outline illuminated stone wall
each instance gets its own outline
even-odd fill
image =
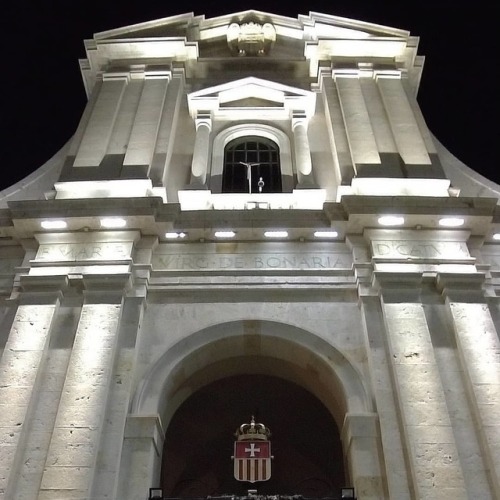
[[[86,45],[81,67],[89,102],[71,142],[29,180],[0,194],[0,499],[146,499],[150,487],[168,486],[168,491],[196,491],[203,496],[232,492],[217,490],[210,460],[201,460],[199,468],[184,463],[194,447],[214,447],[213,434],[233,440],[232,407],[221,419],[213,418],[189,440],[189,423],[204,421],[203,409],[182,427],[184,452],[167,458],[177,417],[198,396],[230,377],[281,379],[301,387],[323,406],[336,437],[334,457],[344,457],[331,484],[354,485],[358,500],[494,499],[500,497],[500,310],[498,301],[500,264],[498,186],[476,175],[470,186],[468,169],[434,140],[415,101],[424,59],[418,53],[418,38],[403,30],[316,14],[291,19],[252,11],[209,19],[188,14],[96,34]],[[279,146],[283,193],[221,193],[225,144],[245,136],[266,138]],[[324,471],[310,476],[307,493],[329,489]],[[297,435],[288,445],[287,470],[305,449]],[[218,463],[219,484],[232,485],[232,464],[227,456],[227,471]],[[314,431],[314,413],[293,420],[304,422],[304,439]],[[290,469],[276,484],[307,474]],[[247,39],[249,26],[260,35],[258,48]],[[242,387],[238,408],[249,397]],[[314,455],[296,463],[314,465]]]

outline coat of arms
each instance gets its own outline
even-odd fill
[[[271,444],[269,440],[270,431],[264,424],[256,423],[253,416],[250,423],[242,424],[237,430],[235,434],[237,440],[234,444],[234,476],[236,480],[249,482],[251,483],[270,480],[271,474]]]

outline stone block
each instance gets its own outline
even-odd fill
[[[15,446],[18,444],[21,434],[22,426],[17,426],[13,429],[10,425],[9,427],[0,427],[0,446],[6,445],[11,446]]]
[[[93,407],[97,405],[101,405],[108,391],[107,386],[89,381],[89,383],[78,383],[74,385],[65,384],[64,390],[61,395],[61,399],[59,409],[59,414],[63,415],[67,410],[71,412],[75,406],[82,408],[89,407]]]
[[[78,490],[83,491],[87,490],[90,486],[93,470],[88,467],[77,467],[52,466],[46,467],[41,484],[41,490]],[[72,498],[71,496],[65,498]]]
[[[402,414],[403,412],[404,425],[413,428],[416,426],[422,426],[422,428],[429,426],[446,426],[450,424],[449,417],[447,411],[447,407],[444,401],[435,402],[432,406],[424,402],[407,401],[403,403]]]
[[[422,425],[418,424],[413,426],[407,426],[408,433],[411,435],[413,442],[417,444],[434,443],[455,443],[455,438],[453,428],[449,425]]]
[[[76,444],[63,444],[60,443],[51,445],[46,461],[46,467],[58,466],[71,467],[87,467],[94,462],[94,458],[96,453],[96,446],[92,444],[74,443]]]
[[[0,404],[0,427],[13,427],[13,428],[21,426],[24,422],[26,418],[27,406],[16,405],[12,404],[8,405]]]
[[[102,405],[81,404],[81,405],[76,404],[71,406],[66,406],[62,412],[58,413],[56,422],[56,426],[62,428],[82,428],[86,427],[95,429],[99,427],[101,424],[105,410]]]
[[[16,453],[17,447],[12,445],[0,445],[0,469],[3,470],[9,469],[11,467]]]
[[[41,351],[11,351],[6,349],[0,362],[0,380],[3,385],[27,385],[34,380],[38,369],[41,356]]]
[[[51,446],[72,445],[80,444],[89,445],[97,445],[99,437],[99,433],[95,430],[87,427],[83,428],[66,428],[56,427],[54,430]]]
[[[7,386],[0,386],[0,404],[7,404],[26,405],[29,403],[32,393],[32,389],[30,386],[16,385],[11,385]]]

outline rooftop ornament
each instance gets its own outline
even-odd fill
[[[271,48],[276,39],[276,32],[274,26],[270,23],[261,24],[253,22],[247,22],[241,24],[235,23],[231,23],[228,28],[227,35],[227,43],[232,52],[240,56],[261,56],[269,54]]]

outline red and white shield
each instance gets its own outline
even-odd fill
[[[234,444],[234,477],[239,481],[244,481],[252,483],[256,482],[269,480],[271,476],[271,445],[270,441],[259,440],[253,441],[236,441]]]

